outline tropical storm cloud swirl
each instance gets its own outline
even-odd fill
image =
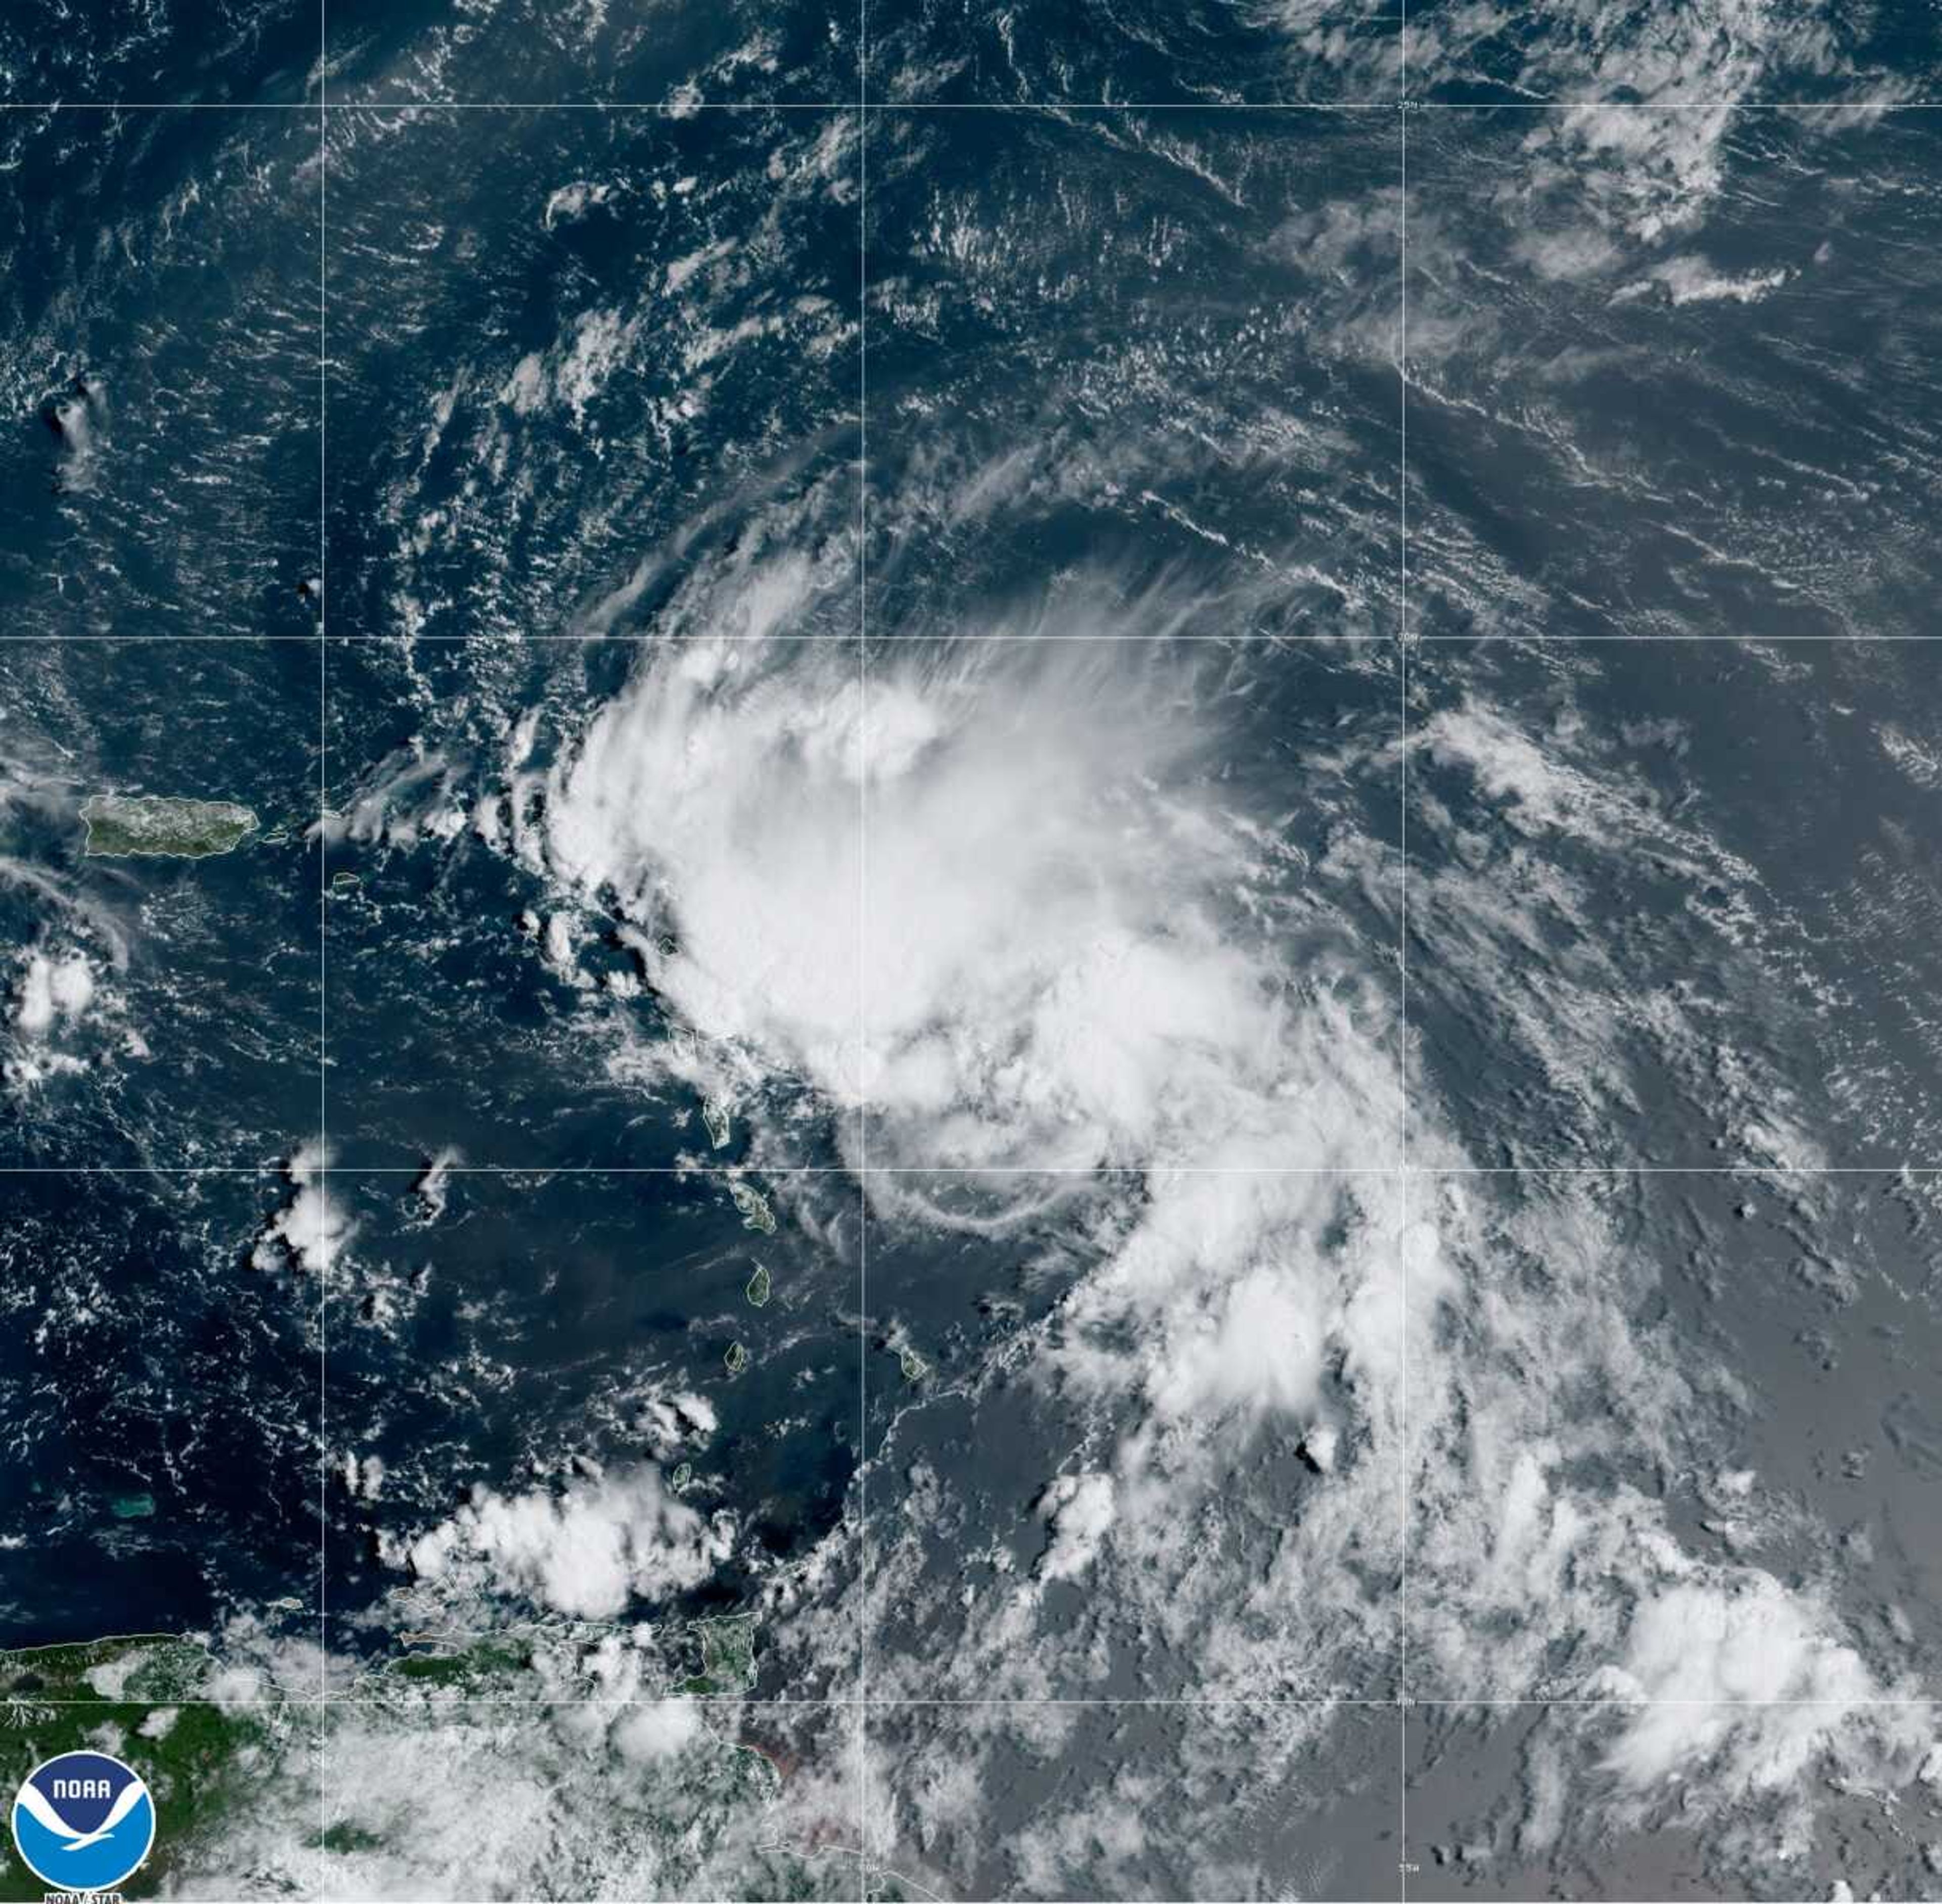
[[[1942,32],[1890,8],[1656,5],[1057,4],[282,5],[84,7],[0,25],[0,363],[13,508],[0,526],[0,1772],[87,1749],[140,1772],[158,1832],[136,1889],[202,1898],[1895,1898],[1942,1895],[1942,658],[1933,516],[1942,440]]]

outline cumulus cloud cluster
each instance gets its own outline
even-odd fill
[[[1040,1575],[1047,1580],[1070,1579],[1081,1575],[1090,1564],[1112,1526],[1116,1509],[1113,1480],[1109,1474],[1091,1473],[1058,1477],[1041,1499],[1040,1511],[1052,1524],[1052,1538],[1037,1566]]]
[[[71,1033],[93,1018],[115,1012],[119,1003],[111,993],[98,999],[96,970],[84,953],[54,954],[32,948],[21,953],[17,989],[11,1016],[19,1038],[0,1070],[9,1085],[29,1091],[55,1076],[78,1075],[86,1070],[87,1060],[69,1048]],[[130,1048],[139,1048],[139,1039],[130,1039]]]
[[[630,678],[532,769],[531,723],[519,727],[497,843],[548,886],[544,910],[617,923],[682,1033],[673,1046],[697,1089],[736,1101],[759,1155],[770,1082],[868,1113],[870,1158],[908,1173],[871,1180],[877,1217],[897,1232],[1021,1240],[1061,1235],[1058,1297],[958,1380],[965,1407],[1027,1424],[1038,1458],[992,1548],[954,1554],[949,1646],[881,1642],[872,1670],[888,1692],[1040,1694],[1186,1661],[1199,1693],[1388,1689],[1405,1550],[1418,1686],[1455,1700],[1563,1697],[1593,1702],[1581,1737],[1531,1768],[1522,1842],[1537,1856],[1589,1819],[1638,1818],[1682,1781],[1688,1809],[1770,1801],[1800,1823],[1815,1767],[1864,1785],[1907,1769],[1910,1722],[1870,1718],[1895,1669],[1863,1655],[1826,1582],[1688,1550],[1665,1480],[1690,1461],[1696,1372],[1652,1312],[1659,1270],[1597,1184],[1562,1178],[1512,1191],[1456,1171],[1466,1160],[1426,1087],[1413,1094],[1407,1185],[1392,1171],[1404,1129],[1396,1024],[1366,902],[1386,880],[1381,846],[1349,823],[1316,856],[1288,846],[1312,803],[1402,764],[1392,736],[1343,736],[1258,780],[1260,680],[1227,648],[1183,642],[1174,605],[1121,605],[1155,640],[917,641],[872,652],[799,634],[826,598],[827,574],[771,546],[676,606],[685,638],[644,644]],[[525,1494],[489,1491],[388,1555],[428,1582],[600,1618],[700,1584],[728,1554],[733,1529],[703,1522],[643,1470]],[[1536,730],[1480,690],[1422,721],[1414,758],[1467,782],[1519,852],[1561,838],[1595,857],[1649,840],[1668,876],[1731,889],[1753,878],[1690,821],[1661,812],[1566,722]],[[1423,890],[1448,961],[1512,971],[1570,886],[1496,877],[1479,842],[1426,790],[1420,822],[1453,850]],[[1587,926],[1584,957],[1496,999],[1505,1048],[1594,1085],[1616,1066],[1607,1002],[1624,997]],[[881,1623],[931,1602],[932,1554],[985,1513],[916,1437],[872,1521]],[[669,1458],[703,1426],[695,1399],[671,1389],[642,1419],[651,1451]],[[1680,1686],[1712,1709],[1674,1726],[1647,1703]],[[1098,636],[1102,613],[1081,595],[1071,627]],[[832,1647],[854,1633],[849,1609],[828,1615]],[[792,1611],[805,1629],[825,1615],[809,1593]]]
[[[709,1521],[664,1490],[657,1467],[644,1463],[630,1471],[578,1480],[559,1492],[543,1489],[505,1495],[479,1484],[452,1517],[415,1537],[394,1537],[384,1544],[384,1557],[392,1566],[408,1566],[418,1578],[467,1587],[474,1594],[513,1592],[562,1615],[586,1618],[613,1618],[638,1601],[653,1604],[703,1582],[732,1548],[732,1528],[725,1520]]]
[[[289,1201],[271,1214],[252,1252],[252,1266],[259,1269],[273,1269],[288,1263],[314,1274],[323,1274],[329,1266],[332,1254],[350,1235],[350,1222],[329,1194],[326,1174],[328,1157],[322,1146],[308,1142],[295,1150],[285,1167],[286,1176],[295,1189]]]
[[[1048,1691],[1109,1626],[1192,1645],[1199,1687],[1343,1682],[1394,1639],[1394,1582],[1407,1532],[1419,1670],[1450,1697],[1579,1696],[1613,1702],[1600,1757],[1613,1812],[1707,1762],[1716,1804],[1798,1788],[1814,1764],[1885,1765],[1907,1742],[1852,1723],[1891,1682],[1864,1661],[1818,1590],[1683,1550],[1660,1498],[1625,1465],[1674,1455],[1672,1429],[1691,1400],[1677,1358],[1639,1334],[1637,1299],[1656,1271],[1629,1255],[1606,1210],[1568,1184],[1510,1214],[1433,1172],[1461,1154],[1420,1105],[1411,1191],[1383,1171],[1402,1130],[1391,1025],[1354,963],[1291,960],[1288,905],[1331,917],[1325,882],[1284,903],[1261,818],[1209,765],[1237,736],[1207,677],[1164,643],[924,644],[856,672],[853,654],[784,638],[795,579],[764,577],[740,638],[655,649],[556,769],[549,804],[548,862],[586,898],[669,934],[652,982],[706,1036],[870,1113],[872,1156],[907,1165],[1130,1170],[1139,1194],[1088,1220],[1098,1260],[1031,1337],[1025,1376],[1078,1436],[1037,1498],[1048,1532],[1031,1577],[979,1591],[955,1658],[918,1674]],[[1633,807],[1585,761],[1477,701],[1428,722],[1417,745],[1465,771],[1516,828],[1609,849],[1641,818],[1672,859],[1732,874],[1690,836]],[[1294,1486],[1296,1452],[1308,1468],[1300,1504],[1239,1592],[1202,1544]],[[881,1562],[886,1605],[922,1579],[924,1513],[887,1532]],[[922,1227],[959,1220],[921,1183],[877,1192],[887,1215]],[[1646,1701],[1680,1684],[1720,1706],[1704,1725],[1668,1725]],[[1041,1596],[1083,1580],[1089,1602],[1043,1643]],[[948,1523],[948,1480],[926,1471],[911,1498]],[[1043,1214],[1045,1184],[1006,1179],[1018,1216]],[[978,1225],[1003,1231],[1003,1190],[979,1205]]]
[[[878,1162],[961,1167],[1082,1167],[1202,1156],[1236,1167],[1325,1160],[1334,1149],[1321,1104],[1283,1089],[1291,1064],[1312,1064],[1335,1088],[1364,1100],[1371,1125],[1396,1113],[1380,1064],[1309,1028],[1292,1009],[1296,975],[1229,940],[1223,907],[1273,873],[1271,846],[1227,813],[1209,782],[1215,765],[1193,669],[1176,648],[1093,640],[908,644],[860,673],[851,647],[771,640],[810,584],[807,573],[786,562],[755,579],[735,637],[659,647],[555,772],[546,811],[550,862],[559,874],[648,926],[672,926],[672,948],[644,950],[654,985],[709,1038],[758,1047],[770,1064],[801,1070],[839,1103],[869,1104]],[[1372,1003],[1351,978],[1310,975],[1340,1030]]]
[[[1178,1579],[1193,1568],[1178,1530],[1219,1496],[1234,1431],[1305,1434],[1338,1410],[1373,1471],[1395,1459],[1395,1437],[1373,1426],[1395,1407],[1399,1312],[1397,1199],[1368,1167],[1395,1157],[1402,1125],[1391,1018],[1368,977],[1325,957],[1297,967],[1284,956],[1282,933],[1327,920],[1327,901],[1291,881],[1282,844],[1234,799],[1218,697],[1232,690],[1232,658],[1169,640],[1064,638],[912,643],[873,657],[865,678],[847,644],[789,642],[780,632],[807,578],[786,563],[753,580],[734,636],[660,646],[556,767],[546,804],[549,860],[556,874],[639,926],[651,984],[704,1038],[867,1112],[875,1163],[1022,1174],[986,1180],[998,1214],[1040,1207],[1051,1174],[1123,1167],[1141,1172],[1139,1202],[1115,1208],[1099,1238],[1110,1266],[1072,1295],[1044,1346],[1043,1374],[1112,1431],[1113,1465],[1060,1515],[1057,1571],[1078,1570],[1113,1488],[1123,1491],[1124,1586],[1153,1568]],[[1360,1596],[1345,1580],[1317,1588],[1282,1567],[1263,1593],[1300,1615]],[[912,1223],[950,1222],[917,1177],[872,1181],[880,1199]],[[1393,1566],[1399,1523],[1393,1511],[1368,1521],[1371,1572]],[[1178,626],[1177,604],[1144,601],[1129,610],[1145,632]],[[1098,608],[1081,595],[1066,627],[1098,635]],[[1214,1593],[1203,1573],[1181,1612]]]
[[[332,1860],[332,1895],[376,1899],[473,1896],[616,1899],[844,1895],[843,1868],[824,1874],[830,1847],[854,1841],[857,1800],[840,1717],[832,1724],[813,1710],[777,1709],[751,1716],[681,1700],[455,1709],[406,1700],[345,1703],[334,1713],[326,1791],[332,1827],[346,1848]]]
[[[24,963],[14,1018],[23,1031],[32,1038],[44,1037],[60,1021],[77,1021],[86,1012],[95,995],[95,979],[86,957],[76,952],[55,960],[35,952],[26,956]]]
[[[671,956],[651,937],[642,943],[653,980],[694,1025],[713,1038],[756,1042],[779,1063],[804,1068],[844,1102],[854,1102],[859,1084],[857,946],[859,859],[857,672],[853,651],[808,647],[793,675],[766,642],[812,584],[806,568],[784,562],[751,590],[741,638],[661,649],[639,687],[599,712],[570,764],[557,770],[546,813],[550,863],[590,895],[606,895],[650,932],[672,923],[682,938]]]

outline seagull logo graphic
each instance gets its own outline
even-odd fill
[[[155,1809],[146,1785],[138,1774],[118,1759],[94,1752],[75,1752],[47,1760],[31,1773],[17,1792],[11,1817],[14,1841],[23,1860],[34,1874],[56,1890],[82,1892],[115,1889],[138,1869],[149,1853],[157,1829]]]

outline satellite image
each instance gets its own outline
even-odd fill
[[[1942,11],[1910,0],[14,0],[0,23],[0,1899],[1381,1900],[1942,1899]]]

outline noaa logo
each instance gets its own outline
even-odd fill
[[[56,1890],[70,1892],[112,1890],[135,1872],[148,1856],[156,1832],[156,1809],[142,1778],[121,1762],[104,1754],[79,1750],[45,1761],[28,1776],[16,1794],[12,1814],[12,1832],[21,1857],[31,1871]]]

